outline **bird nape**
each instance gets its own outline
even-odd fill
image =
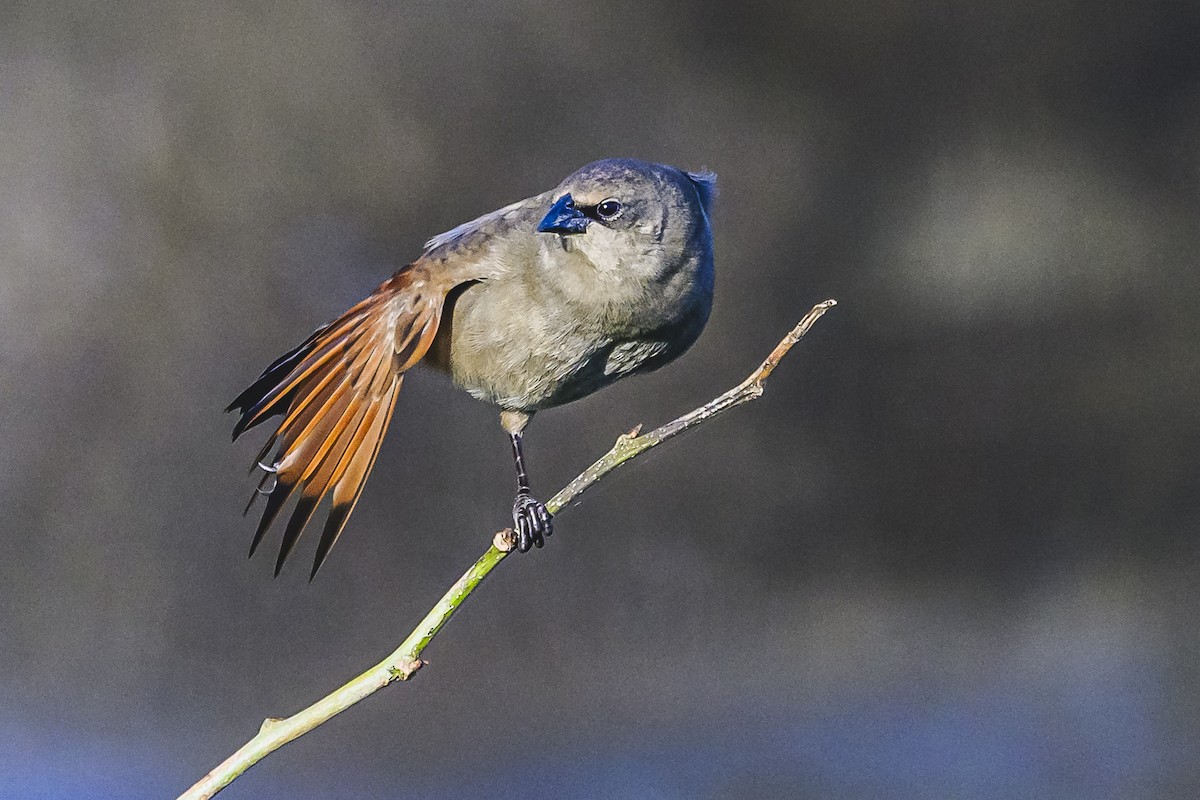
[[[494,211],[427,241],[421,256],[397,272],[363,300],[271,364],[226,410],[240,412],[232,437],[279,415],[281,419],[254,461],[264,473],[245,510],[261,495],[267,499],[249,551],[253,554],[289,499],[296,496],[275,566],[276,576],[326,496],[329,508],[310,575],[314,577],[340,535],[374,465],[406,372],[418,362],[448,372],[456,385],[499,408],[502,425],[510,438],[518,484],[511,518],[519,552],[542,546],[553,530],[552,516],[531,492],[521,438],[535,412],[582,398],[625,376],[656,369],[685,352],[702,331],[711,309],[713,279],[711,213],[716,176],[630,159],[605,159],[589,164],[565,178],[556,188]]]

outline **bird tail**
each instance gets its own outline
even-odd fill
[[[408,267],[381,285],[375,292],[272,363],[251,386],[241,393],[225,410],[240,412],[233,438],[275,416],[283,417],[254,461],[265,473],[246,507],[247,512],[260,494],[267,502],[250,547],[252,556],[288,499],[298,491],[299,496],[286,527],[275,567],[276,576],[325,496],[331,495],[331,503],[309,579],[317,572],[340,535],[373,466],[392,415],[404,374],[426,354],[438,329],[445,294],[432,289],[421,271]]]

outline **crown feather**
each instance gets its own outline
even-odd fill
[[[717,177],[716,173],[706,170],[695,172],[689,171],[685,173],[693,185],[706,212],[710,210],[717,193]]]

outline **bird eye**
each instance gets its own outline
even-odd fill
[[[598,216],[605,220],[610,220],[615,218],[621,213],[622,205],[618,199],[610,198],[603,201],[596,206],[596,212]]]

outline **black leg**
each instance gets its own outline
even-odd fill
[[[521,433],[510,433],[517,478],[518,491],[513,507],[514,532],[517,539],[517,548],[519,552],[526,552],[533,546],[540,548],[544,546],[546,537],[550,536],[553,532],[552,518],[545,505],[532,496],[524,464]]]

